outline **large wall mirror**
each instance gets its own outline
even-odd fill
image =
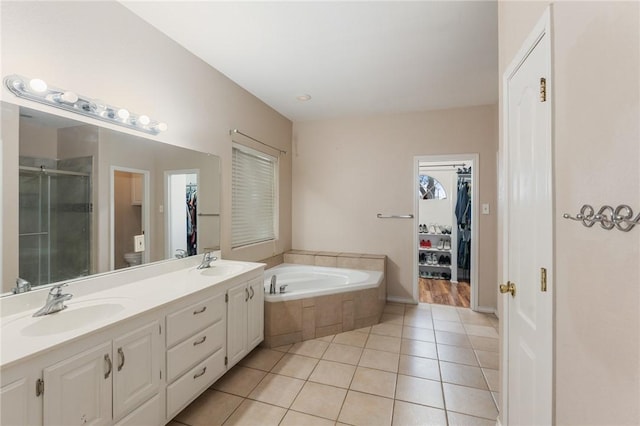
[[[18,248],[4,246],[3,255],[4,274],[3,292],[10,292],[17,276],[27,280],[35,286],[70,280],[86,276],[219,249],[220,243],[220,161],[217,156],[187,149],[21,107],[18,127],[17,174],[13,180],[5,175],[3,191],[14,190],[18,192],[18,205],[8,205],[5,198],[3,205],[4,222],[15,214],[18,229],[3,229],[3,235],[17,233]]]

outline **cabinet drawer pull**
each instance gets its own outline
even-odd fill
[[[208,336],[203,336],[200,340],[193,342],[193,346],[196,346],[201,344],[205,342],[207,337]]]
[[[193,315],[197,315],[202,313],[206,311],[207,307],[205,306],[203,307],[199,310],[193,311]]]
[[[105,371],[104,378],[106,379],[109,377],[112,370],[112,362],[108,354],[104,354],[104,359],[107,364],[108,369],[106,373]]]
[[[254,289],[252,288],[254,287],[249,287],[249,288],[251,292],[250,299],[252,299],[254,297],[255,293]]]
[[[121,346],[117,351],[119,356],[119,362],[117,370],[120,371],[121,371],[125,363],[125,356]]]
[[[249,293],[248,288],[245,288],[246,295],[245,300],[245,302],[249,300]]]
[[[202,370],[202,371],[194,375],[193,378],[196,379],[201,376],[205,374],[207,367],[205,366]]]

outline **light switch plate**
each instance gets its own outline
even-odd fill
[[[144,234],[140,235],[135,235],[134,238],[134,251],[137,252],[141,252],[145,251],[145,247]]]
[[[490,208],[488,203],[483,203],[482,206],[482,213],[483,215],[487,215],[490,214]]]

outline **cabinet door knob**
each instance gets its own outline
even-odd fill
[[[202,338],[197,341],[193,342],[193,346],[196,346],[201,344],[205,342],[207,337],[208,336],[203,336]]]
[[[118,371],[121,371],[125,363],[125,356],[122,347],[119,347],[117,351],[119,356],[119,360]]]
[[[196,379],[201,376],[205,374],[207,367],[205,366],[202,370],[202,371],[194,375],[193,378]]]
[[[105,372],[104,377],[106,379],[110,376],[112,369],[112,362],[108,354],[104,354],[104,359],[107,364],[107,372]]]
[[[197,315],[202,313],[206,311],[207,307],[205,306],[204,306],[199,310],[193,311],[193,315]]]

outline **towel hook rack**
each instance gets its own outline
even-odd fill
[[[584,204],[576,215],[572,216],[567,213],[563,214],[563,218],[581,222],[586,227],[592,227],[598,222],[603,229],[610,230],[616,228],[621,231],[628,232],[636,226],[640,224],[640,213],[634,219],[633,212],[630,206],[624,204],[619,205],[615,208],[606,204],[600,208],[597,213],[591,205]]]

